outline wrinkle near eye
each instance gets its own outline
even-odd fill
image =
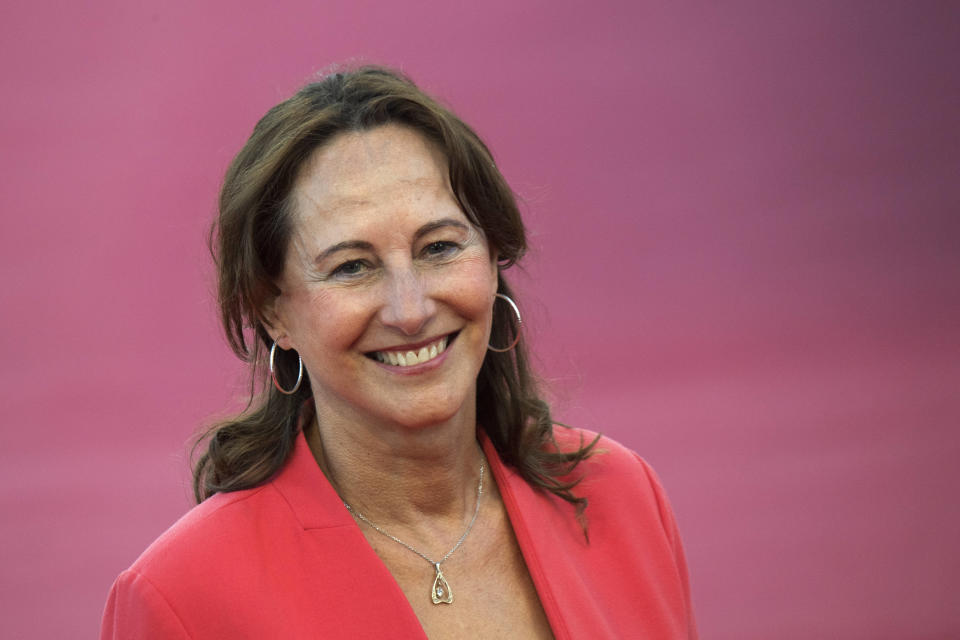
[[[310,272],[310,266],[309,253],[305,245],[302,233],[295,231],[290,241],[281,277],[281,281],[291,285],[297,282],[303,281],[305,274]]]

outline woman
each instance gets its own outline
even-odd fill
[[[268,111],[226,173],[215,240],[222,319],[232,346],[266,387],[242,416],[213,428],[193,474],[198,505],[155,542],[114,584],[104,616],[102,638],[483,638],[674,638],[695,636],[684,559],[671,511],[657,481],[642,459],[613,442],[553,425],[528,368],[518,308],[501,272],[523,256],[524,230],[512,193],[483,144],[470,128],[394,71],[368,67],[327,77]]]

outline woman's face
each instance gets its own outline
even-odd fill
[[[497,274],[496,262],[482,233],[471,225],[453,197],[443,154],[414,130],[394,124],[366,131],[341,134],[315,152],[302,169],[294,187],[294,231],[280,287],[281,293],[274,304],[272,332],[281,347],[297,349],[309,374],[319,411],[325,416],[394,427],[421,428],[456,417],[474,418],[476,381],[488,344]]]

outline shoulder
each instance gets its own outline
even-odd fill
[[[573,562],[578,569],[576,579],[588,585],[590,594],[605,594],[596,602],[603,602],[602,617],[606,620],[618,619],[625,630],[647,629],[641,635],[653,637],[697,637],[693,620],[686,560],[673,511],[659,480],[650,465],[638,454],[614,440],[583,430],[557,427],[554,434],[557,450],[567,452],[574,451],[596,440],[589,458],[580,463],[565,480],[576,482],[572,492],[588,500],[584,514],[590,540],[583,543],[572,534],[573,528],[559,519],[552,520],[549,537],[541,540],[540,549],[564,548],[573,559],[551,558],[552,563]],[[637,609],[636,602],[648,603],[649,607]],[[585,615],[583,629],[590,627]]]
[[[591,445],[591,455],[578,466],[574,475],[582,477],[585,481],[587,475],[594,475],[609,483],[619,480],[631,480],[645,482],[655,481],[655,477],[649,464],[636,453],[613,439],[585,429],[558,426],[554,428],[553,434],[557,450],[561,452],[570,452]]]
[[[559,451],[572,451],[596,441],[591,451],[592,455],[577,466],[570,479],[579,480],[574,492],[588,498],[587,516],[591,522],[608,514],[616,518],[630,517],[648,519],[650,523],[658,522],[672,545],[677,544],[675,518],[665,491],[656,473],[649,463],[638,454],[615,440],[588,430],[563,427],[555,427],[554,436]]]
[[[209,565],[221,557],[227,556],[239,547],[247,546],[258,533],[257,523],[269,522],[282,523],[285,509],[283,498],[269,484],[251,489],[214,495],[193,508],[156,539],[129,568],[131,572],[161,580],[164,574],[172,573],[183,575],[183,571],[198,564]],[[264,516],[271,513],[280,518],[264,521]]]
[[[217,593],[225,592],[222,583],[242,583],[278,572],[282,568],[302,565],[305,538],[342,537],[346,526],[356,526],[317,465],[301,435],[291,456],[281,471],[265,484],[249,489],[215,495],[192,509],[151,544],[129,569],[131,574],[141,576],[163,593],[188,597],[199,592],[209,591],[212,584],[218,584]]]
[[[313,637],[319,628],[339,628],[360,620],[378,630],[376,637],[390,637],[386,625],[396,622],[395,618],[371,618],[367,599],[354,596],[359,592],[384,600],[386,609],[396,611],[403,596],[334,491],[326,482],[305,445],[296,450],[290,462],[273,480],[256,488],[213,496],[190,511],[154,542],[112,586],[104,616],[101,638],[162,637],[224,638]],[[164,633],[140,632],[144,629],[162,629]],[[317,607],[316,603],[336,603]]]
[[[221,578],[230,576],[230,564],[236,564],[236,557],[246,553],[257,536],[257,527],[251,525],[265,514],[282,507],[269,484],[254,489],[215,495],[192,509],[155,540],[113,584],[104,613],[101,638],[137,637],[160,637],[171,638],[190,637],[183,618],[185,600],[216,599],[217,591],[206,587]]]

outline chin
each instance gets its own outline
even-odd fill
[[[412,430],[424,430],[449,421],[455,419],[464,408],[462,404],[457,406],[451,405],[436,405],[430,410],[424,410],[423,406],[412,407],[393,413],[391,419],[401,427]]]
[[[433,414],[412,416],[404,416],[395,418],[395,422],[403,428],[410,430],[426,430],[446,422],[455,417],[456,414],[437,413]]]

